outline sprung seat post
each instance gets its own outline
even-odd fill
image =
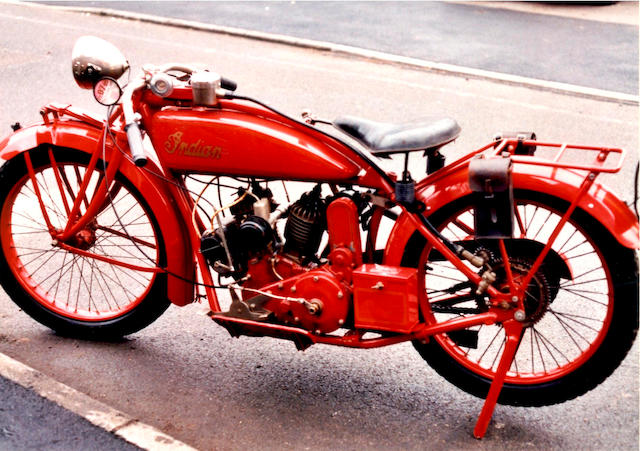
[[[401,180],[395,182],[395,193],[396,201],[409,205],[413,204],[415,200],[415,181],[411,177],[408,167],[409,152],[404,152],[404,167]]]

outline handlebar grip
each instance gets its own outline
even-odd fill
[[[134,163],[139,167],[145,166],[147,162],[147,158],[144,150],[141,131],[137,123],[133,122],[125,126],[126,132],[130,150],[133,158]]]
[[[221,88],[222,88],[229,91],[235,91],[237,88],[237,83],[234,81],[224,77],[221,77],[220,81],[221,85],[220,83]]]

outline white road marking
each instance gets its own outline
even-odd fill
[[[11,0],[0,0],[0,3],[18,4],[25,6],[41,8],[51,8],[67,11],[148,22],[157,24],[225,34],[302,47],[348,54],[384,62],[393,63],[456,75],[484,79],[522,86],[604,100],[622,102],[637,106],[640,102],[640,96],[563,83],[537,79],[443,63],[434,62],[328,42],[297,38],[289,36],[230,27],[207,24],[199,22],[103,8],[41,5],[33,3],[22,3]],[[53,22],[30,19],[25,17],[0,14],[0,16],[43,23],[49,26],[59,26],[72,29],[83,29],[94,33],[95,29],[62,25]],[[161,42],[165,45],[182,46],[168,41],[136,37],[136,39],[151,42]],[[320,70],[315,66],[308,66],[312,70]],[[117,36],[129,37],[118,32]],[[268,57],[265,61],[271,61]]]
[[[0,352],[0,375],[26,388],[34,391],[43,397],[80,416],[100,428],[112,433],[133,444],[145,450],[158,451],[195,451],[195,449],[151,426],[141,422],[52,378]]]

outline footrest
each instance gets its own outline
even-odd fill
[[[217,323],[225,328],[233,337],[246,336],[260,337],[264,336],[285,339],[293,341],[298,350],[304,350],[316,342],[312,334],[305,330],[297,328],[275,324],[225,316],[223,314],[211,313],[209,316]]]

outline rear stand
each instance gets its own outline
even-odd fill
[[[475,438],[480,439],[484,436],[488,427],[500,393],[503,386],[506,374],[510,368],[520,343],[524,331],[524,327],[522,323],[515,320],[508,320],[503,323],[506,336],[505,346],[494,378],[492,382],[484,404],[477,421],[473,432]]]

